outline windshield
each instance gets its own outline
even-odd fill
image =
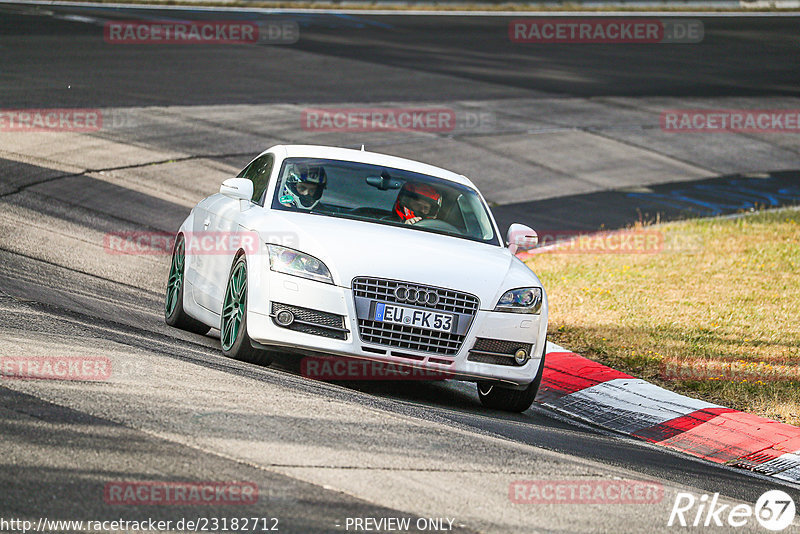
[[[499,245],[487,208],[474,189],[446,180],[405,170],[348,161],[312,158],[287,158],[283,163],[272,204],[274,209],[304,212],[312,214],[361,220],[379,224],[399,226],[414,230],[433,232],[476,241]]]

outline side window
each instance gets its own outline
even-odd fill
[[[265,154],[255,160],[242,171],[237,177],[247,178],[253,182],[253,196],[251,200],[256,203],[260,203],[263,194],[267,187],[269,178],[274,164],[274,156],[271,154]]]

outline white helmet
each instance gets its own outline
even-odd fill
[[[308,210],[313,209],[318,203],[327,184],[327,179],[325,171],[322,166],[311,166],[304,164],[291,164],[279,200],[282,204]],[[305,184],[317,186],[313,193],[301,194],[298,188],[298,184]]]

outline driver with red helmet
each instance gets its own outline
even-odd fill
[[[437,190],[428,184],[422,183],[406,182],[401,189],[393,208],[394,214],[401,221],[407,224],[414,224],[423,219],[436,218],[441,207],[442,203],[442,196]]]

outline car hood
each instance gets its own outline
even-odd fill
[[[265,241],[284,245],[315,256],[327,265],[337,285],[351,287],[353,277],[366,276],[413,282],[469,292],[479,297],[483,309],[492,308],[505,290],[515,287],[538,286],[539,282],[535,275],[505,248],[418,230],[326,216],[286,212],[273,212],[268,225],[269,231],[260,230]]]

